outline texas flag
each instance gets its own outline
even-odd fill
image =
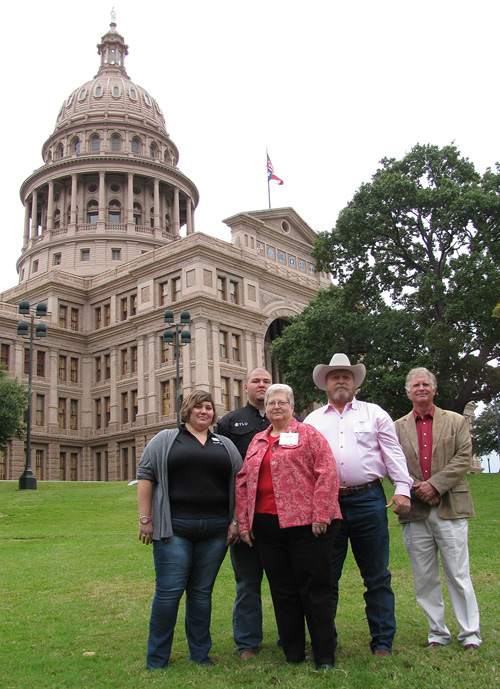
[[[283,184],[283,180],[282,180],[274,174],[274,169],[271,161],[266,151],[267,158],[267,162],[268,184],[270,180],[275,180],[281,185]]]

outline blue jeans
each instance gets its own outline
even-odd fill
[[[366,605],[365,609],[371,636],[370,647],[372,651],[381,648],[391,651],[396,629],[394,595],[391,586],[391,575],[388,569],[389,559],[389,538],[385,492],[380,484],[372,489],[345,497],[338,497],[343,519],[333,549],[332,568],[334,603],[334,614],[336,614],[339,595],[339,582],[348,548],[348,540],[350,540],[352,551],[366,588],[364,596]],[[338,635],[335,629],[335,643]]]
[[[147,654],[147,667],[151,669],[168,666],[180,599],[186,590],[186,598],[185,630],[190,652],[190,659],[200,664],[211,664],[208,653],[212,645],[210,632],[211,610],[211,596],[216,577],[224,558],[227,549],[226,542],[229,518],[205,519],[172,519],[174,535],[167,541],[154,540],[153,549],[156,577],[156,588],[152,606]]]
[[[236,596],[233,611],[233,637],[239,652],[258,648],[263,639],[262,620],[261,586],[263,575],[263,568],[260,560],[256,543],[251,548],[241,541],[238,545],[231,546],[230,554],[236,582]]]

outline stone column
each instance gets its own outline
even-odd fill
[[[74,230],[77,223],[77,174],[71,174],[71,201],[70,220],[70,224],[73,225]]]
[[[160,216],[159,183],[159,179],[154,177],[154,229],[160,228]]]
[[[186,211],[187,231],[187,235],[189,235],[193,233],[192,221],[192,202],[190,197],[189,196],[186,200]]]
[[[127,207],[128,205],[127,214],[127,222],[134,225],[133,208],[133,186],[134,176],[132,172],[127,173]]]
[[[54,184],[53,180],[49,180],[48,185],[48,192],[47,215],[47,231],[50,233],[53,229],[53,223],[54,201]]]
[[[36,188],[32,193],[32,199],[31,222],[31,238],[38,237],[38,196]]]
[[[105,172],[100,170],[99,175],[99,219],[98,217],[99,222],[106,222],[106,199],[105,176]]]
[[[179,195],[179,188],[175,186],[174,191],[174,196],[173,219],[173,223],[174,225],[173,230],[174,236],[179,236],[180,232],[180,218]]]
[[[29,234],[30,226],[29,224],[31,207],[28,199],[27,198],[24,205],[25,207],[24,225],[23,244],[23,248],[26,247],[29,241]]]

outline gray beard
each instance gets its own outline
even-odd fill
[[[331,396],[331,400],[337,402],[341,402],[346,403],[352,400],[354,396],[351,391],[345,388],[337,388]]]

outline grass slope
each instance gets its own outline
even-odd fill
[[[0,686],[9,689],[80,687],[84,689],[110,688],[191,687],[221,689],[274,687],[300,689],[307,687],[348,689],[463,689],[500,687],[499,630],[499,516],[500,474],[469,476],[477,515],[470,523],[471,568],[481,611],[484,645],[475,653],[465,653],[456,640],[457,627],[447,600],[447,622],[455,638],[448,648],[427,650],[427,623],[414,599],[412,576],[396,518],[390,513],[391,567],[396,598],[398,630],[392,659],[379,660],[370,654],[368,630],[364,613],[363,584],[350,554],[341,580],[341,597],[337,619],[340,641],[335,672],[319,674],[310,662],[298,667],[279,668],[284,656],[275,643],[277,637],[268,587],[264,585],[264,644],[255,662],[242,663],[234,652],[231,619],[235,585],[228,556],[216,581],[212,627],[214,668],[202,669],[189,662],[181,606],[170,670],[149,672],[145,668],[145,649],[154,583],[152,551],[137,540],[136,488],[120,483],[39,483],[37,491],[18,491],[16,482],[0,482]]]

